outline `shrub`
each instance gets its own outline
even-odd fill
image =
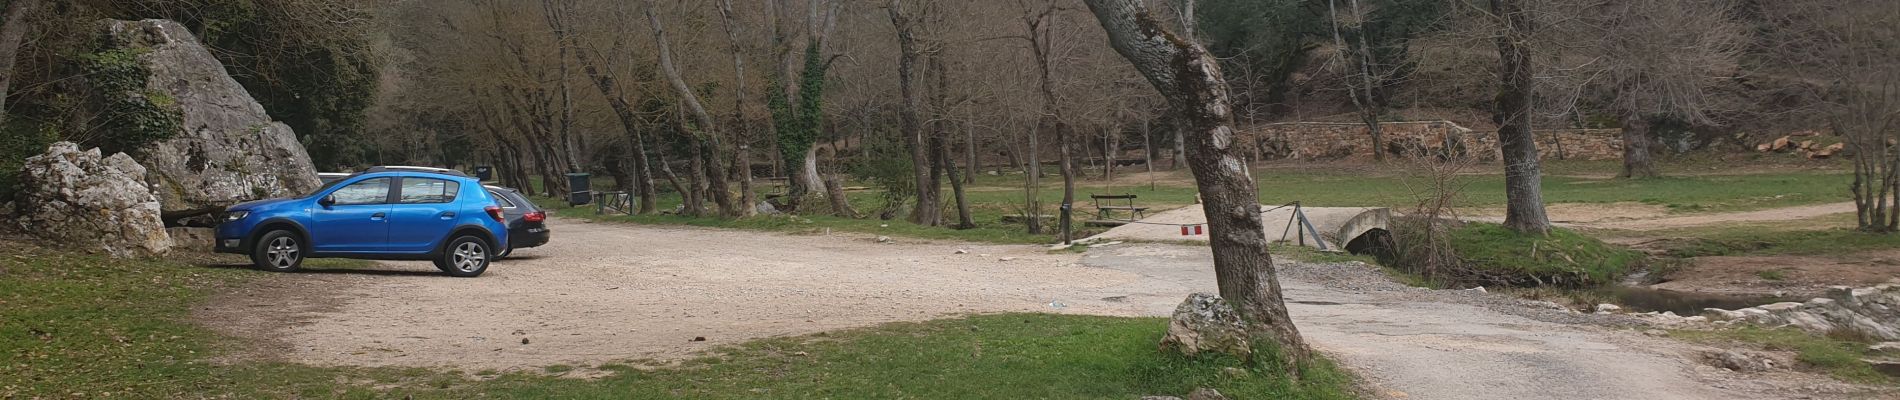
[[[1595,286],[1613,282],[1641,261],[1642,255],[1566,229],[1553,229],[1548,236],[1521,234],[1496,224],[1470,223],[1450,231],[1450,243],[1452,250],[1462,262],[1464,280],[1512,286],[1556,286],[1579,287]]]
[[[18,122],[10,122],[0,128],[0,204],[13,200],[18,190],[17,186],[25,159],[44,153],[49,145],[58,139],[53,131],[40,129],[37,124]]]
[[[1427,224],[1417,218],[1400,218],[1393,221],[1395,250],[1382,262],[1408,273],[1419,275],[1435,285],[1460,285],[1590,287],[1611,283],[1642,262],[1642,255],[1569,230],[1553,229],[1548,236],[1524,235],[1495,224],[1440,220],[1434,224]]]

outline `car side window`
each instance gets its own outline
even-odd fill
[[[495,200],[498,206],[505,208],[516,208],[517,206],[505,196],[498,192],[490,190],[489,193]]]
[[[401,184],[399,199],[399,204],[417,204],[448,203],[454,201],[459,190],[459,183],[449,180],[413,177],[405,177]]]
[[[390,188],[390,178],[372,178],[347,185],[331,193],[335,205],[363,205],[382,204],[387,202]]]

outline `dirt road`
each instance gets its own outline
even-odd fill
[[[1841,202],[1769,209],[1753,211],[1694,215],[1671,217],[1636,219],[1576,224],[1584,227],[1647,231],[1721,224],[1755,222],[1792,221],[1843,213],[1853,213],[1856,209],[1855,202]]]
[[[465,371],[527,369],[553,364],[584,365],[634,358],[677,358],[714,346],[761,338],[973,313],[1020,311],[1163,317],[1188,292],[1214,290],[1207,249],[1172,245],[1125,245],[1091,250],[1088,254],[1050,254],[1040,247],[928,243],[879,243],[860,236],[803,236],[706,229],[651,227],[555,220],[556,240],[547,247],[525,250],[476,279],[445,278],[425,263],[390,263],[376,269],[273,275],[255,287],[215,299],[199,316],[209,325],[258,340],[273,357],[320,365],[452,366]],[[1421,290],[1393,284],[1365,266],[1284,266],[1283,282],[1298,326],[1314,345],[1366,376],[1382,395],[1418,399],[1653,398],[1781,398],[1757,392],[1771,389],[1689,361],[1689,346],[1619,330],[1557,323],[1523,316],[1562,311],[1498,309],[1516,301],[1470,292]]]

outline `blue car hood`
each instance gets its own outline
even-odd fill
[[[251,201],[237,204],[227,207],[227,211],[236,211],[251,210],[277,204],[284,203],[296,200],[297,199],[282,198],[278,199],[271,199]]]

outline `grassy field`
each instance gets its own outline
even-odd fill
[[[1663,169],[1673,177],[1643,180],[1614,179],[1615,163],[1600,161],[1560,161],[1547,163],[1548,176],[1543,180],[1545,200],[1549,203],[1605,203],[1634,202],[1664,206],[1679,213],[1742,211],[1848,200],[1846,189],[1852,177],[1833,168],[1791,168],[1762,171],[1723,167],[1714,162],[1688,162],[1668,165]],[[1030,235],[1022,225],[1000,222],[1005,215],[1020,215],[1025,211],[1022,174],[981,175],[966,191],[978,229],[959,231],[946,228],[918,227],[901,220],[851,219],[817,216],[737,220],[667,216],[613,217],[629,222],[790,231],[822,231],[826,229],[899,236],[1009,243],[1048,243],[1054,241],[1053,224],[1046,226],[1050,234]],[[1379,206],[1409,209],[1425,186],[1426,178],[1407,172],[1408,164],[1394,163],[1383,166],[1356,164],[1271,164],[1255,169],[1262,204],[1283,204],[1299,200],[1309,206]],[[1100,179],[1099,172],[1089,172],[1088,178],[1077,182],[1075,209],[1079,220],[1091,219],[1094,211],[1089,194],[1135,194],[1137,204],[1157,211],[1193,204],[1196,193],[1187,171],[1160,171],[1152,175],[1140,172],[1146,169],[1124,167],[1113,182]],[[1459,178],[1463,195],[1458,207],[1493,208],[1504,205],[1503,178],[1494,165],[1479,165]],[[854,208],[872,216],[883,207],[883,193],[875,187],[847,192]],[[1059,175],[1045,177],[1040,194],[1043,215],[1055,214],[1062,195]],[[669,192],[659,198],[659,210],[672,210],[681,203],[677,195]],[[589,209],[558,210],[563,216],[582,217],[594,213]],[[760,184],[761,193],[772,193],[779,188]],[[607,190],[612,185],[601,179],[595,187]],[[1089,228],[1078,227],[1080,237],[1092,233]],[[954,219],[952,209],[945,218]]]
[[[191,322],[190,311],[213,292],[266,274],[244,269],[198,266],[212,259],[120,260],[54,251],[0,239],[0,398],[411,398],[426,399],[517,398],[617,399],[990,398],[1125,399],[1154,394],[1183,395],[1197,387],[1213,387],[1236,398],[1353,399],[1351,377],[1322,359],[1310,366],[1296,383],[1284,373],[1220,359],[1187,359],[1158,352],[1155,345],[1166,328],[1166,319],[1019,314],[987,315],[755,341],[671,365],[632,361],[602,365],[545,367],[534,371],[506,372],[411,368],[328,368],[227,356],[245,351],[241,343]],[[583,368],[608,371],[596,380],[561,377]],[[320,262],[312,268],[348,267],[352,262]]]

